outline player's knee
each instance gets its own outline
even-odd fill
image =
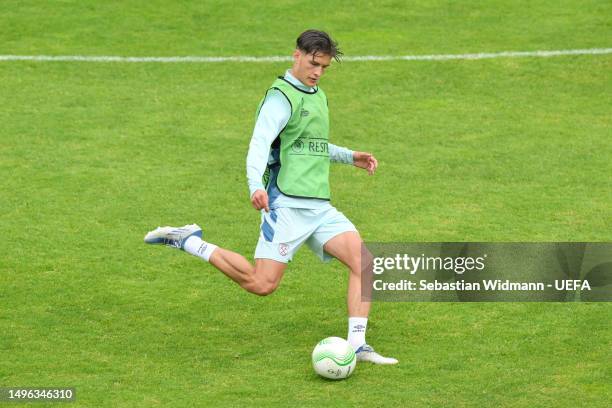
[[[351,267],[350,268],[350,274],[359,278],[361,278],[362,272],[362,270],[361,265],[355,265]]]
[[[252,288],[253,289],[251,293],[253,293],[259,296],[267,296],[271,294],[277,289],[278,285],[278,284],[270,282],[260,282],[255,284]]]
[[[266,286],[262,286],[257,294],[260,296],[267,296],[271,294],[276,291],[277,286],[273,285],[268,285]]]
[[[276,290],[278,286],[278,282],[268,281],[270,280],[253,279],[242,286],[249,292],[256,295],[261,296],[267,296],[271,294]]]

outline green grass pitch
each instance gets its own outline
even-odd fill
[[[263,299],[247,294],[204,262],[171,249],[143,245],[144,233],[155,226],[199,222],[209,240],[252,257],[260,216],[249,205],[244,164],[257,104],[269,84],[288,67],[288,63],[225,63],[205,64],[37,62],[0,61],[0,386],[72,386],[78,391],[74,407],[185,406],[410,406],[605,407],[611,402],[611,311],[610,303],[481,303],[375,303],[372,310],[367,339],[374,347],[401,360],[397,367],[360,366],[347,382],[323,382],[310,369],[310,351],[322,337],[346,335],[346,270],[337,262],[325,266],[304,248],[290,266],[277,292]],[[331,66],[321,83],[329,98],[332,143],[375,153],[381,165],[374,178],[346,165],[332,167],[333,204],[353,221],[367,241],[611,241],[612,224],[611,154],[612,56],[608,55],[440,61],[348,62]],[[604,1],[459,1],[371,2],[327,1],[231,2],[3,1],[0,16],[0,55],[253,56],[289,55],[299,31],[313,27],[330,31],[347,55],[411,55],[597,48],[612,46],[612,4]]]

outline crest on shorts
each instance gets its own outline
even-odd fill
[[[289,251],[289,247],[287,244],[281,243],[278,248],[279,254],[282,256],[287,256],[287,255]]]

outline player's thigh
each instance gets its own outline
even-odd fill
[[[357,231],[346,231],[334,236],[325,243],[324,248],[325,252],[333,256],[352,269],[355,268],[360,268],[361,261],[362,239]]]
[[[331,207],[319,216],[320,218],[317,222],[317,226],[313,233],[307,240],[307,244],[314,253],[322,260],[326,262],[334,258],[345,260],[347,259],[345,255],[346,250],[342,248],[346,242],[344,233],[351,232],[359,236],[355,227],[349,219],[335,208]],[[328,247],[331,251],[326,251]]]

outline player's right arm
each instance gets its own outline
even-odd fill
[[[246,163],[247,178],[250,194],[252,204],[255,209],[259,210],[263,209],[268,212],[269,208],[268,196],[262,181],[263,175],[266,169],[270,153],[270,147],[272,143],[286,125],[291,115],[291,108],[285,96],[279,91],[273,89],[268,92],[259,112],[249,146]]]
[[[259,189],[255,191],[251,197],[251,202],[253,206],[256,210],[260,210],[263,209],[267,212],[269,212],[269,204],[267,192],[263,189]]]

